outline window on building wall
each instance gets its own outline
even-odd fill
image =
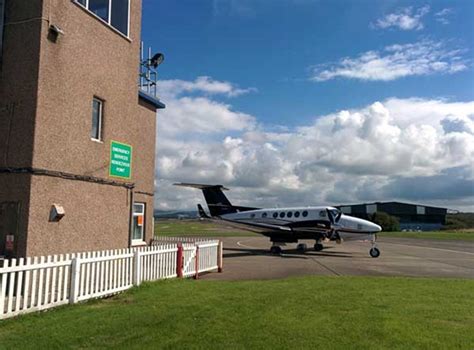
[[[145,203],[134,203],[133,210],[133,220],[132,239],[132,243],[140,243],[144,241],[144,236],[145,214]]]
[[[425,215],[425,207],[423,206],[418,206],[416,208],[417,210],[417,214],[420,215]]]
[[[130,4],[130,0],[72,0],[83,6],[91,12],[116,29],[122,33],[127,36],[129,35],[129,27],[130,13],[129,8]]]
[[[103,111],[103,101],[97,98],[93,98],[92,109],[92,122],[91,135],[91,139],[98,141],[102,141]]]
[[[366,210],[367,214],[373,214],[377,212],[377,204],[367,204],[366,206]]]

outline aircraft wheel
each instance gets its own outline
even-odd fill
[[[319,243],[315,243],[314,248],[315,251],[319,251],[323,250],[324,246],[323,248],[323,244]]]
[[[272,246],[270,249],[271,254],[273,254],[278,255],[282,253],[282,250],[280,246]]]
[[[376,258],[380,256],[380,252],[379,249],[374,247],[370,249],[369,253],[372,258]]]
[[[307,249],[307,245],[303,243],[301,243],[297,245],[297,248],[296,248],[299,253],[305,253]]]

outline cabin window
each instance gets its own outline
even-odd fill
[[[303,211],[302,214],[303,217],[307,217],[308,215],[308,211]]]
[[[293,214],[292,212],[288,212],[287,215],[288,218],[291,218]]]
[[[267,213],[265,212],[263,213],[262,214],[262,218],[266,218],[267,217]]]
[[[283,212],[280,213],[280,218],[284,218],[285,217],[285,213]]]
[[[300,212],[298,211],[297,210],[294,214],[295,218],[298,218],[300,216]]]
[[[274,212],[273,215],[274,218],[277,218],[278,217],[278,213],[276,212]]]

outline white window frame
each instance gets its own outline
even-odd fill
[[[99,109],[98,128],[98,138],[92,137],[91,135],[91,140],[94,141],[102,143],[103,141],[103,133],[102,135],[103,129],[103,119],[104,101],[96,97],[93,98],[93,104],[95,100],[96,101],[99,103]],[[92,111],[94,111],[94,108],[92,108]]]
[[[135,217],[142,216],[143,216],[143,224],[141,227],[141,239],[134,239],[133,237],[135,228],[134,226],[132,227],[131,238],[132,246],[135,245],[141,245],[146,244],[145,239],[144,241],[145,232],[145,228],[146,222],[145,224],[146,216],[145,218],[146,208],[146,203],[142,202],[134,202],[133,205],[133,218],[132,222],[134,222]],[[135,211],[135,206],[141,206],[142,209],[140,213]]]
[[[133,0],[128,0],[128,13],[127,30],[125,34],[111,24],[112,22],[111,18],[112,16],[112,0],[107,0],[108,2],[108,17],[107,21],[96,15],[96,14],[89,10],[89,0],[85,0],[85,5],[84,5],[78,0],[72,0],[72,2],[76,4],[85,10],[90,14],[96,18],[116,32],[128,39],[130,39],[130,24],[131,18],[130,19],[131,6],[131,1]]]

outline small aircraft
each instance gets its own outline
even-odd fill
[[[327,239],[341,243],[343,238],[366,235],[370,235],[371,247],[369,253],[371,257],[376,258],[381,254],[376,245],[376,233],[381,231],[381,227],[369,221],[343,214],[339,209],[329,206],[295,207],[291,208],[257,208],[232,205],[222,191],[228,189],[221,185],[211,185],[187,183],[176,183],[175,186],[189,187],[202,190],[211,216],[207,215],[200,204],[198,204],[198,211],[201,218],[218,219],[239,227],[259,233],[270,238],[272,245],[270,251],[274,254],[280,254],[285,243],[296,243],[300,240],[315,240],[314,251],[320,251],[324,248],[322,242]],[[298,251],[305,252],[308,246],[304,243],[299,243],[297,247]]]

